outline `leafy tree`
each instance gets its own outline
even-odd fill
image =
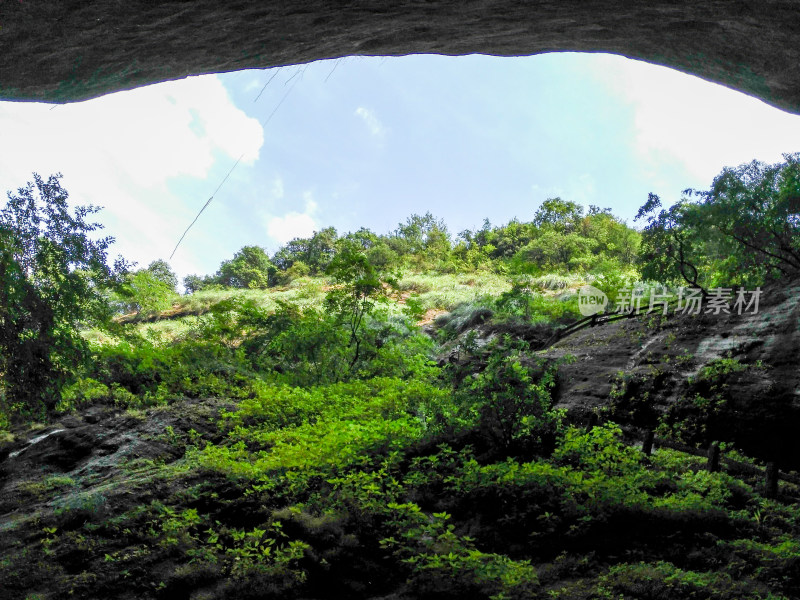
[[[286,273],[290,280],[295,279],[301,277],[308,277],[311,273],[311,269],[305,262],[301,261],[295,261],[292,265],[287,271]]]
[[[533,222],[537,227],[541,227],[551,228],[561,233],[569,233],[578,228],[583,214],[583,207],[575,202],[569,201],[565,201],[558,197],[545,200],[534,215]]]
[[[412,214],[404,223],[400,223],[395,231],[395,238],[401,242],[399,250],[401,254],[412,254],[419,255],[425,252],[433,251],[439,254],[450,250],[450,237],[446,225],[442,219],[438,219],[428,212],[424,215]]]
[[[489,242],[492,235],[492,228],[489,219],[484,219],[481,229],[473,231],[468,229],[460,232],[457,237],[457,241],[452,250],[453,257],[462,262],[462,269],[476,268],[488,264],[492,253],[496,248]]]
[[[155,279],[167,285],[173,292],[177,291],[178,278],[170,266],[166,261],[160,259],[150,263],[147,269]]]
[[[338,316],[340,322],[346,325],[350,334],[350,345],[355,349],[351,364],[351,369],[359,359],[363,337],[361,332],[365,317],[373,311],[376,301],[386,299],[387,291],[385,286],[396,285],[396,280],[385,272],[373,265],[357,243],[349,240],[344,240],[339,246],[338,252],[329,265],[326,273],[333,279],[335,285],[326,296],[326,306],[329,312]]]
[[[122,299],[121,308],[127,312],[133,311],[143,314],[157,313],[170,308],[178,297],[177,293],[171,285],[161,279],[148,268],[139,270],[126,276],[125,281],[118,295]]]
[[[336,229],[333,227],[329,227],[313,233],[308,243],[304,261],[309,267],[312,274],[316,275],[324,272],[336,252],[336,243],[338,236]]]
[[[492,229],[490,220],[486,217],[480,230],[473,231],[468,229],[463,231],[458,234],[458,239],[463,240],[468,247],[476,246],[480,248],[489,244],[489,239]]]
[[[647,224],[642,233],[642,242],[640,252],[640,259],[642,263],[642,276],[646,279],[664,282],[682,281],[700,289],[705,296],[709,294],[702,284],[703,276],[698,267],[701,254],[699,249],[702,244],[699,231],[690,225],[692,206],[685,199],[666,209],[659,210],[661,206],[660,198],[651,192],[646,203],[639,209],[635,221],[647,217]]]
[[[376,244],[369,248],[366,252],[367,258],[372,265],[379,270],[389,270],[398,265],[399,261],[399,256],[383,240],[379,240]]]
[[[612,216],[612,208],[606,208],[602,209],[595,205],[589,205],[589,210],[586,216],[591,217],[601,215],[605,215]]]
[[[309,267],[309,274],[315,275],[323,273],[336,252],[336,244],[338,237],[337,230],[331,226],[322,230],[314,232],[311,238],[294,238],[274,254],[272,260],[276,268],[282,271],[288,271],[296,261],[302,262]]]
[[[343,238],[357,242],[364,250],[368,250],[379,243],[379,237],[373,232],[370,229],[362,227],[357,231],[348,233]]]
[[[624,265],[632,265],[636,260],[641,240],[641,234],[611,214],[609,209],[600,210],[597,206],[590,206],[589,214],[582,219],[578,233],[584,237],[595,241],[594,253],[604,256],[606,260],[615,260]]]
[[[276,311],[269,313],[252,303],[243,303],[238,307],[237,324],[255,333],[245,337],[241,345],[242,350],[254,369],[263,372],[272,372],[272,378],[296,386],[320,385],[337,382],[347,373],[350,362],[348,340],[348,334],[337,321],[336,315],[322,313],[311,307],[303,308],[278,300]],[[235,335],[241,336],[239,329],[234,327]]]
[[[532,271],[573,270],[577,268],[585,268],[592,260],[591,252],[594,246],[593,240],[584,237],[576,233],[563,234],[550,230],[544,232],[519,251],[515,259],[521,271]]]
[[[497,228],[487,235],[488,241],[487,246],[492,246],[493,248],[490,252],[491,258],[511,258],[521,248],[530,242],[537,234],[536,228],[533,224],[523,223],[516,219],[512,219],[508,224]]]
[[[156,313],[170,308],[177,299],[177,277],[165,260],[155,260],[145,269],[141,269],[135,272],[126,274],[123,285],[116,294],[118,310],[125,312],[137,312],[141,314],[149,314]]]
[[[462,391],[464,405],[474,413],[481,430],[500,448],[506,452],[535,449],[540,450],[553,445],[562,414],[552,410],[551,390],[555,387],[558,363],[550,365],[543,362],[536,363],[525,356],[523,343],[514,343],[507,335],[492,347],[485,369],[474,378],[469,386]]]
[[[227,287],[246,288],[268,288],[270,281],[270,276],[274,269],[265,250],[258,246],[245,246],[234,255],[233,259],[223,262],[215,278],[218,283]]]
[[[128,266],[119,258],[112,269],[107,265],[107,249],[114,242],[112,237],[94,238],[91,234],[103,226],[85,219],[101,209],[93,206],[78,206],[71,211],[68,205],[68,193],[61,185],[61,174],[52,175],[46,181],[34,172],[34,181],[8,195],[7,205],[0,212],[0,388],[8,401],[33,409],[43,404],[48,409],[55,405],[60,388],[74,376],[76,367],[89,357],[88,347],[78,331],[82,323],[108,324],[112,312],[102,290],[120,285],[119,276]]]
[[[756,161],[733,168],[726,168],[716,177],[709,191],[686,190],[684,198],[668,209],[661,209],[660,199],[651,193],[635,219],[647,217],[640,253],[643,277],[665,282],[678,281],[703,289],[713,286],[754,285],[761,283],[769,275],[790,275],[800,271],[800,154],[786,154],[783,163],[769,165]],[[691,202],[691,196],[699,197],[701,202]]]
[[[724,254],[730,257],[727,270],[729,275],[744,272],[757,272],[765,274],[774,269],[785,275],[800,271],[800,154],[784,154],[785,162],[771,165],[756,161],[733,168],[725,168],[714,180],[710,190],[704,192],[690,191],[703,199],[698,211],[703,220],[698,224],[707,232],[717,230],[727,239]]]
[[[187,294],[190,294],[201,290],[214,283],[213,277],[206,276],[202,277],[195,274],[184,276],[183,284]]]

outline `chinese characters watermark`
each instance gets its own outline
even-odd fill
[[[677,301],[672,310],[676,314],[753,314],[758,314],[760,296],[762,292],[760,288],[750,291],[740,287],[736,291],[732,288],[712,288],[704,296],[701,289],[681,287],[672,293],[665,287],[649,289],[649,297],[645,297],[645,290],[628,288],[620,290],[616,300],[617,312],[639,314],[643,309],[648,313],[660,308],[665,316],[671,309],[670,302]]]

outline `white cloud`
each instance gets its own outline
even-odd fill
[[[314,200],[311,192],[304,193],[305,209],[303,213],[295,211],[289,213],[281,217],[273,217],[268,220],[267,227],[267,232],[269,236],[279,244],[283,245],[295,238],[302,238],[311,236],[318,227],[317,223],[313,216],[317,209],[317,204]]]
[[[550,198],[560,197],[565,198],[566,192],[564,188],[559,186],[551,186],[543,187],[537,184],[532,184],[531,189],[536,199],[541,203]]]
[[[635,113],[636,150],[655,167],[666,161],[678,160],[693,175],[709,183],[723,166],[733,166],[756,159],[768,162],[782,161],[781,153],[800,150],[800,117],[780,111],[752,97],[713,83],[669,69],[637,61],[608,56],[601,59],[602,71],[615,85],[624,99],[633,106]]]
[[[571,179],[568,184],[568,190],[566,194],[565,200],[571,200],[580,204],[587,206],[595,200],[596,194],[596,190],[595,181],[591,174],[587,173],[583,173],[576,178]]]
[[[284,190],[283,181],[281,177],[277,176],[274,181],[271,193],[272,198],[276,200],[281,200],[284,196]]]
[[[249,92],[260,89],[264,86],[257,78],[252,78],[244,87],[244,92]]]
[[[356,108],[355,114],[361,118],[362,118],[373,136],[382,136],[386,131],[384,127],[373,111],[363,107]]]
[[[112,251],[144,265],[157,258],[166,258],[186,225],[207,198],[176,198],[167,187],[168,180],[175,177],[206,178],[216,163],[225,168],[241,156],[243,165],[252,164],[258,157],[263,141],[263,130],[258,120],[249,117],[233,104],[217,76],[200,76],[113,94],[85,102],[56,106],[33,103],[0,102],[0,129],[3,133],[4,156],[0,166],[0,189],[15,189],[30,179],[32,170],[46,176],[57,171],[64,173],[63,185],[77,204],[96,204],[105,208],[98,216],[117,239]],[[177,257],[175,267],[179,272],[197,270],[191,261]]]

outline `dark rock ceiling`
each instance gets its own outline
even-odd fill
[[[352,55],[402,55],[410,53],[528,55],[552,51],[609,52],[676,68],[751,94],[781,108],[800,113],[800,0],[720,0],[685,2],[657,0],[602,1],[594,0],[391,0],[335,2],[316,0],[283,1],[211,0],[158,1],[148,0],[0,0],[0,99],[57,102],[79,101],[115,91],[196,74],[293,64]]]

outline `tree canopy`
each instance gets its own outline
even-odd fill
[[[67,191],[61,186],[61,174],[52,175],[46,180],[34,172],[34,181],[8,195],[8,201],[0,213],[0,387],[6,402],[19,403],[32,409],[42,405],[50,408],[56,401],[56,392],[72,375],[76,363],[88,358],[87,345],[79,333],[81,323],[106,323],[112,314],[103,289],[118,286],[127,265],[119,258],[112,269],[107,263],[107,251],[114,239],[110,237],[96,238],[93,233],[102,227],[86,219],[101,209],[93,206],[78,206],[70,210]]]
[[[640,209],[636,219],[646,218],[640,257],[643,277],[665,282],[679,281],[697,287],[761,284],[768,277],[777,277],[800,273],[800,154],[785,154],[783,162],[770,165],[756,161],[733,168],[727,167],[715,178],[708,191],[685,190],[683,198],[665,210],[658,196],[652,194]]]
[[[272,264],[266,251],[261,246],[245,246],[236,253],[232,259],[222,263],[216,277],[217,282],[227,287],[246,288],[265,288],[269,286],[270,272],[273,268]]]

